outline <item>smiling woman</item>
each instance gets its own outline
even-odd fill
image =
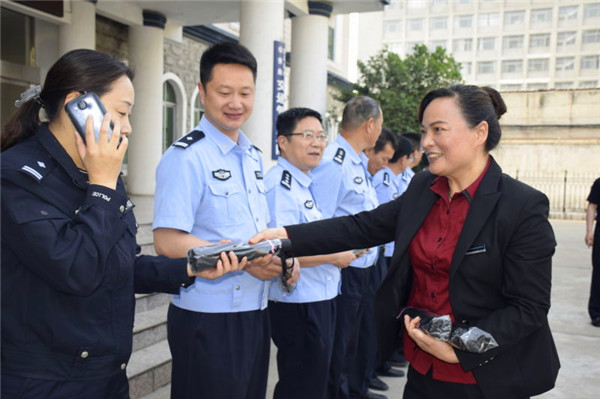
[[[403,329],[404,354],[410,364],[404,399],[464,398],[521,399],[540,394],[554,387],[560,363],[547,318],[550,306],[552,258],[556,244],[548,219],[549,203],[544,194],[504,174],[489,152],[499,143],[501,133],[498,119],[507,110],[500,95],[495,89],[459,85],[430,91],[421,102],[418,113],[422,128],[424,149],[430,161],[430,169],[416,174],[402,196],[371,211],[312,223],[269,229],[256,235],[250,242],[274,238],[290,238],[296,257],[379,245],[394,240],[395,247],[388,273],[377,294],[376,305],[380,359],[387,359],[398,345],[398,333]],[[399,323],[397,318],[406,305],[440,315],[449,315],[452,321],[467,327],[476,327],[491,334],[500,346],[482,353],[471,353],[425,334],[419,328],[420,318],[407,316]]]

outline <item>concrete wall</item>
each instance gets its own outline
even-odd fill
[[[600,100],[600,89],[581,89],[576,90],[541,91],[529,92],[507,92],[502,94],[507,106],[508,111],[501,119],[503,136],[498,149],[493,152],[505,171],[511,173],[516,170],[532,172],[557,172],[568,171],[572,173],[585,173],[594,172],[600,176]]]

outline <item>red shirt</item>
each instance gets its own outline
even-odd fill
[[[448,180],[444,177],[437,177],[429,188],[439,196],[422,225],[409,245],[409,256],[413,271],[413,281],[408,306],[423,309],[441,315],[450,315],[453,322],[455,320],[449,296],[449,276],[452,257],[466,218],[472,200],[491,163],[491,158],[482,174],[467,188],[459,193],[455,193],[450,202]],[[455,383],[472,384],[478,383],[471,372],[465,372],[460,364],[450,364],[442,361],[421,350],[404,331],[404,346],[405,356],[415,370],[424,375],[433,367],[433,379]]]

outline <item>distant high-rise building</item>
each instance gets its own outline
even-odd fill
[[[387,48],[403,57],[411,52],[415,44],[425,44],[432,50],[439,46],[445,48],[462,66],[462,74],[465,82],[480,85],[487,85],[502,90],[522,90],[600,87],[600,1],[538,0],[392,0],[382,13],[383,33],[382,42]]]

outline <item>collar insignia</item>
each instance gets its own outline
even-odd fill
[[[344,160],[346,152],[345,151],[343,148],[338,148],[335,155],[333,159],[334,161],[340,164],[342,164]]]
[[[291,178],[291,174],[289,171],[285,170],[284,170],[282,174],[281,180],[280,183],[282,186],[289,190],[291,190],[291,186],[292,182]]]

